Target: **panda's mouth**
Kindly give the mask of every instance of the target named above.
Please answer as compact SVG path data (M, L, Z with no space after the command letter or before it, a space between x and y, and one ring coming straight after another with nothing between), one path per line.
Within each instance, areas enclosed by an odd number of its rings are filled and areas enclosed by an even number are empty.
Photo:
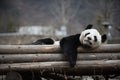
M83 46L83 47L87 48L91 48L92 46L92 44L90 40L84 40L82 44Z
M93 44L88 40L85 40L85 43L84 44L89 46Z

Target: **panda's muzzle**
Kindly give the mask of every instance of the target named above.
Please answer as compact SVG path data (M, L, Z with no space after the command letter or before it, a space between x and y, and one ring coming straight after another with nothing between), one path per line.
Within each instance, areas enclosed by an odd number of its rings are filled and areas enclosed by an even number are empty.
M85 40L86 43L89 43L84 45L91 45L93 44L89 41L91 40Z

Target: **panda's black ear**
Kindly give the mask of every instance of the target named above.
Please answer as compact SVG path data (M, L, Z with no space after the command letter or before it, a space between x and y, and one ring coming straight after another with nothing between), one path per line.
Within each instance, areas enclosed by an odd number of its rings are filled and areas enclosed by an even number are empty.
M104 43L107 39L107 35L103 34L105 35L102 35L101 40L102 38L102 43Z
M88 26L84 29L87 30L85 29L90 29L94 26L91 24L87 25Z

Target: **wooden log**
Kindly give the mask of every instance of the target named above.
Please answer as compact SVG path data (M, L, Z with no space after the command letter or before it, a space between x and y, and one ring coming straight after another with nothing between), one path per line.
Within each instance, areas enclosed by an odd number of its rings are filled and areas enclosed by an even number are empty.
M120 74L120 60L93 60L91 61L77 61L77 63L75 67L74 68L70 68L69 65L69 63L64 61L52 62L40 62L26 63L22 63L6 64L1 64L0 67L0 71L1 73L6 71L13 70L19 71L24 70L35 70L43 72L51 72L64 73L70 75L92 75L103 74L101 75L106 74Z
M49 53L60 52L59 46L49 45L0 45L0 51L1 55L3 53L10 53L11 54L18 53L22 54L23 53L39 53L40 52L45 53Z
M56 53L60 52L60 47L59 46L51 45L0 45L0 54L5 53L12 53L10 54L18 53L22 53L20 54L27 53ZM78 52L120 52L120 44L105 44L107 45L102 45L98 48L93 50L94 49L87 49L80 47L78 48Z
M22 62L34 62L38 61L42 62L49 61L65 61L66 59L63 54L59 53L60 54L55 53L57 54L0 54L0 62L3 63L7 63ZM79 55L78 53L78 57L77 60L119 60L120 58L120 53L80 53Z

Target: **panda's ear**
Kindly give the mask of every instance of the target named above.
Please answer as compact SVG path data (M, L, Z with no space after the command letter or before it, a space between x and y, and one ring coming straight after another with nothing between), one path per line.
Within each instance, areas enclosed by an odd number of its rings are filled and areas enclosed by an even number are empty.
M94 26L91 24L87 25L88 26L84 29L87 30L85 29L90 29Z
M101 36L102 41L100 42L104 43L107 39L107 34L106 36L105 34Z

